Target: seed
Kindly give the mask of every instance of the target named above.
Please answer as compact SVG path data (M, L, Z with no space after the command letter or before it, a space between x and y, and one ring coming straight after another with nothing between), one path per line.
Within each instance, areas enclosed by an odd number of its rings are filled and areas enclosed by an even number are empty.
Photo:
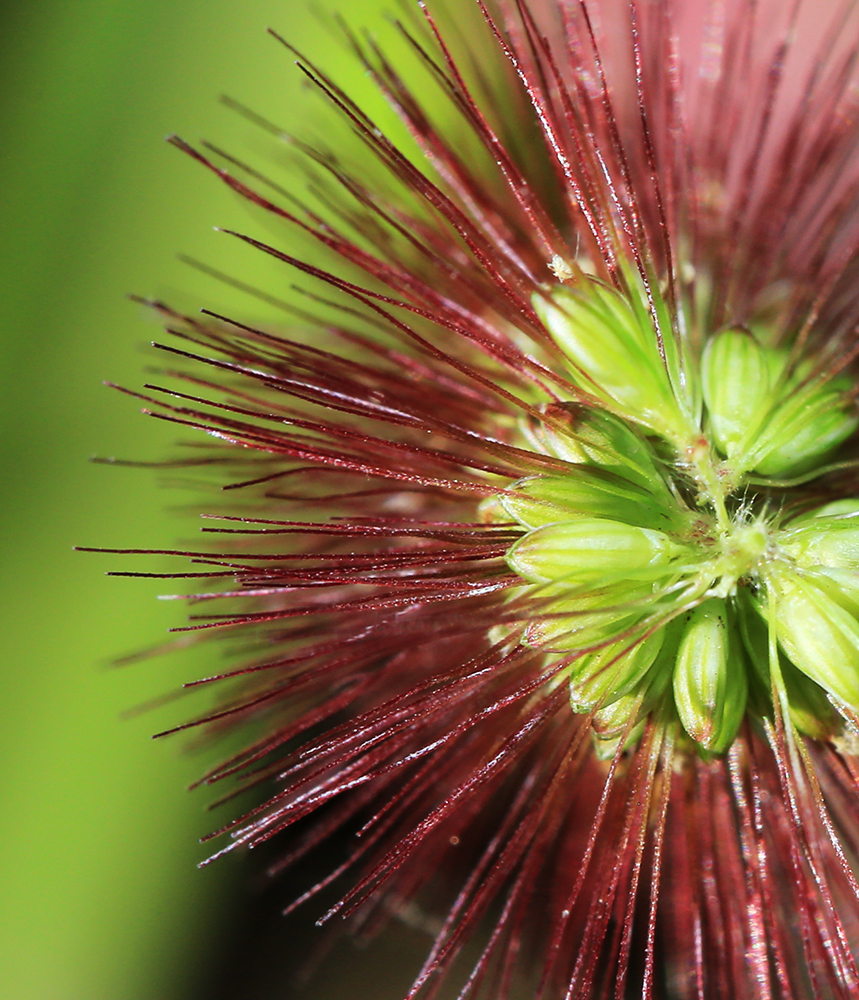
M783 570L769 575L769 592L776 603L776 627L778 639L787 656L803 672L837 698L855 710L859 705L859 624L853 616L811 581L790 570Z
M578 519L544 525L527 534L507 552L507 561L511 569L531 583L563 582L573 587L597 582L604 586L634 579L657 579L670 573L672 562L688 552L685 547L675 542L665 533L602 518L584 517Z
M623 415L672 440L685 441L694 430L673 389L667 368L660 355L652 323L636 313L633 302L607 287L593 281L585 289L561 286L533 297L534 308L543 323L575 366L574 376L584 390L621 411ZM676 352L672 341L663 346L672 357Z
M517 481L510 487L511 493L502 497L501 502L508 515L527 527L536 528L553 522L569 520L577 515L605 518L643 527L666 530L684 530L688 520L678 503L664 502L642 487L610 471L596 467L579 469L574 476L542 476L530 477Z
M623 696L634 692L646 677L662 647L664 638L664 630L660 630L632 646L629 639L622 640L584 657L575 663L570 683L570 700L574 711L584 713L591 711L596 706L608 706Z
M736 460L741 466L768 476L796 475L810 468L832 451L859 426L859 419L853 407L848 405L842 393L826 383L812 383L797 390L792 383L796 380L788 380L783 389L783 396L764 422L753 441Z
M741 443L756 432L772 403L771 382L772 365L765 350L750 333L737 329L722 331L710 340L703 354L701 371L704 399L709 413L710 427L715 445L730 458Z
M679 643L673 680L675 703L682 723L688 734L706 749L715 752L723 751L735 737L745 709L748 684L746 670L739 651L733 647L728 626L728 610L725 600L712 598L703 603L690 614Z

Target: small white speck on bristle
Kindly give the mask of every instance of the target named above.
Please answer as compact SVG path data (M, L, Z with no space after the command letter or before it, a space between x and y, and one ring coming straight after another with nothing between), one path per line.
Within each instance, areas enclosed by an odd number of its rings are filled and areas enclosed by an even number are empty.
M555 254L548 266L558 280L562 283L571 282L574 277L574 271L562 256Z

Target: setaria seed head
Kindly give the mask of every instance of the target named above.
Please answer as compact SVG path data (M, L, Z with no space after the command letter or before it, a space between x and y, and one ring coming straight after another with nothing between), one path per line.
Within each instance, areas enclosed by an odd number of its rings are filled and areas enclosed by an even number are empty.
M167 465L224 487L205 509L206 544L168 552L191 560L163 576L190 581L193 620L177 629L179 646L221 638L216 667L193 684L221 692L212 710L173 729L227 737L230 750L199 782L259 799L216 831L223 852L283 843L270 871L295 870L332 838L344 849L330 876L303 885L297 900L369 937L394 914L434 933L408 999L436 997L449 976L461 998L552 1000L855 1000L859 995L859 338L859 13L851 0L460 0L406 5L392 47L345 29L349 49L406 128L401 144L326 71L286 46L335 116L313 144L240 107L275 143L271 169L174 138L173 143L252 205L270 224L256 235L228 234L282 264L301 299L211 272L287 316L272 324L150 303L168 327L167 366L142 395L148 411L192 438ZM276 176L284 140L305 165L307 184L286 189Z
M615 707L613 721L635 735L646 717L679 718L684 732L702 751L723 752L730 747L747 712L771 712L774 697L802 732L835 734L835 717L827 705L821 718L810 718L797 707L828 696L848 719L859 718L859 582L859 499L818 505L801 488L832 472L833 456L859 425L849 377L814 370L813 361L778 345L763 320L714 332L698 351L682 341L661 352L655 326L669 308L658 291L649 313L642 284L629 277L625 295L584 274L562 286L547 286L534 294L534 308L570 362L569 377L590 399L565 411L556 406L534 432L545 449L575 466L567 475L541 474L512 483L495 508L495 518L511 517L528 532L507 550L507 564L544 599L544 615L525 632L533 648L580 655L570 663L572 705L577 712L594 712L595 743L604 750L604 724L598 712L624 698L628 717ZM762 643L748 638L762 627L772 639ZM789 691L784 674L794 674Z

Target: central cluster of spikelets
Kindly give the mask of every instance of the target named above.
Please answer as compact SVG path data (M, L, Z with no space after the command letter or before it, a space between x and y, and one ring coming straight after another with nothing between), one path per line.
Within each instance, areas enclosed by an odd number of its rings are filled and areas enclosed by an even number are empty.
M177 364L143 397L155 416L210 435L171 464L228 473L222 502L205 516L220 545L172 552L195 565L167 576L205 581L180 644L219 636L238 659L201 682L227 691L215 710L178 728L244 732L244 746L202 779L268 789L256 807L217 830L231 851L294 830L276 871L295 866L341 831L331 876L308 888L296 903L323 897L336 878L352 879L329 909L369 936L396 912L436 928L435 942L409 996L435 997L445 976L463 974L461 996L705 1000L844 999L859 997L859 759L859 469L854 364L859 324L859 25L851 4L738 0L598 0L498 3L457 4L446 31L425 7L397 30L425 74L410 84L373 41L348 36L354 52L413 137L408 155L323 72L302 58L300 67L341 114L364 159L290 139L276 126L240 109L305 156L314 205L231 157L174 142L252 203L328 256L238 237L303 274L304 310L235 280L233 285L289 311L295 334L213 314L191 317L154 302L181 346L165 347ZM450 107L444 125L422 98L432 90ZM469 972L456 965L468 942L480 942Z
M573 365L573 376L594 404L556 410L533 435L533 447L574 465L566 474L524 477L485 509L494 521L514 520L529 530L506 554L509 567L546 597L546 614L528 626L523 641L539 650L580 654L570 666L571 701L575 712L592 713L599 754L611 758L619 742L639 737L648 716L668 720L676 709L686 734L708 751L722 752L732 744L747 709L765 708L773 690L799 730L820 738L833 732L833 715L824 692L852 716L859 710L859 500L846 499L807 509L784 509L763 488L777 481L814 479L827 469L822 464L859 424L845 381L816 374L810 361L796 366L785 349L764 346L750 330L726 329L708 340L701 359L684 357L674 342L656 337L644 297L629 299L588 279L534 297L537 312Z

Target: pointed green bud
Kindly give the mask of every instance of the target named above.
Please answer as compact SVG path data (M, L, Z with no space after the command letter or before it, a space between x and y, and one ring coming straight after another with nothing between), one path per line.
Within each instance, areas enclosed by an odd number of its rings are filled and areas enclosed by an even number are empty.
M827 740L838 730L839 723L837 714L828 698L824 689L799 670L789 660L782 660L781 671L788 699L791 720L800 732L814 739Z
M570 701L574 712L581 713L589 712L596 706L607 706L635 690L646 677L663 645L664 630L660 629L652 635L630 647L630 639L614 643L575 662L570 682Z
M600 739L614 739L622 735L633 715L637 717L644 704L640 692L627 694L615 700L610 704L599 709L594 715L592 724L594 731Z
M528 533L508 550L506 558L511 569L526 580L533 583L563 582L572 587L593 584L606 586L635 579L655 580L672 572L671 563L690 552L664 533L602 518L583 517L575 520L548 524Z
M623 735L629 714L635 710L633 697L629 696L629 705L626 706L627 699L623 699L606 710L606 718L598 724L606 727L606 731L600 731L595 724L594 729L593 747L596 758L602 761L613 760L623 740L623 749L628 749L633 747L637 744L644 732L647 720L643 717L636 722L625 741ZM619 724L613 724L616 716Z
M719 599L708 599L689 615L678 649L673 680L675 705L686 732L707 750L718 753L726 749L735 737L745 710L748 684L745 667L737 650L732 648L726 601Z
M707 407L713 441L722 453L731 457L749 432L753 432L759 427L771 404L771 372L772 366L765 350L750 333L731 328L716 335L709 340L703 353L701 367L704 400Z
M796 475L808 470L846 439L859 425L859 416L844 394L844 380L834 382L818 379L804 385L802 381L811 368L809 361L786 376L787 354L783 349L762 346L751 334L735 329L716 334L708 343L702 357L701 377L711 433L718 449L730 459L735 472L753 470L763 475L777 477Z
M687 526L683 511L673 499L669 506L642 487L607 470L589 466L567 476L538 476L526 478L513 483L508 494L500 500L509 517L530 528L572 519L578 515L605 518L639 526L665 530L682 530Z
M813 573L808 574L808 578L836 603L855 618L859 619L859 572L833 567L817 567Z
M538 317L573 363L575 380L586 391L632 420L673 441L685 441L694 430L674 394L666 363L660 355L656 335L651 322L644 322L628 300L615 290L594 280L574 287L560 286L535 294L532 301ZM675 354L673 340L666 348Z
M837 716L823 688L802 672L779 651L778 656L778 667L788 700L791 721L800 732L815 739L827 739L838 729ZM768 636L767 627L753 607L750 597L740 604L738 618L743 642L759 686L763 711L769 713L772 702L772 682L770 673Z
M827 383L814 382L799 389L793 388L794 379L787 382L780 400L772 409L757 433L748 436L737 456L737 464L744 469L752 469L766 476L781 477L797 475L812 468L847 438L859 425L859 416L844 394Z
M811 517L797 528L784 531L780 540L780 548L801 566L808 568L816 566L857 570L859 566L859 516L851 515Z
M646 724L648 714L664 697L670 685L675 640L669 640L660 650L651 666L636 688L595 712L592 722L594 733L594 746L597 757L603 760L613 757L623 739L628 726L632 726L623 748L631 747L639 740Z
M670 496L652 448L631 425L605 410L573 403L548 405L545 409L546 423L540 427L541 442L549 453L572 463L597 464L641 485L652 492Z
M568 652L602 644L634 628L647 612L654 599L651 585L620 585L570 597L564 589L560 598L546 602L541 614L529 623L523 640L526 645L551 652Z
M769 596L776 601L776 629L779 642L786 655L799 669L827 691L855 710L859 708L859 622L819 587L789 569L770 573ZM767 611L765 606L761 612L766 617Z

